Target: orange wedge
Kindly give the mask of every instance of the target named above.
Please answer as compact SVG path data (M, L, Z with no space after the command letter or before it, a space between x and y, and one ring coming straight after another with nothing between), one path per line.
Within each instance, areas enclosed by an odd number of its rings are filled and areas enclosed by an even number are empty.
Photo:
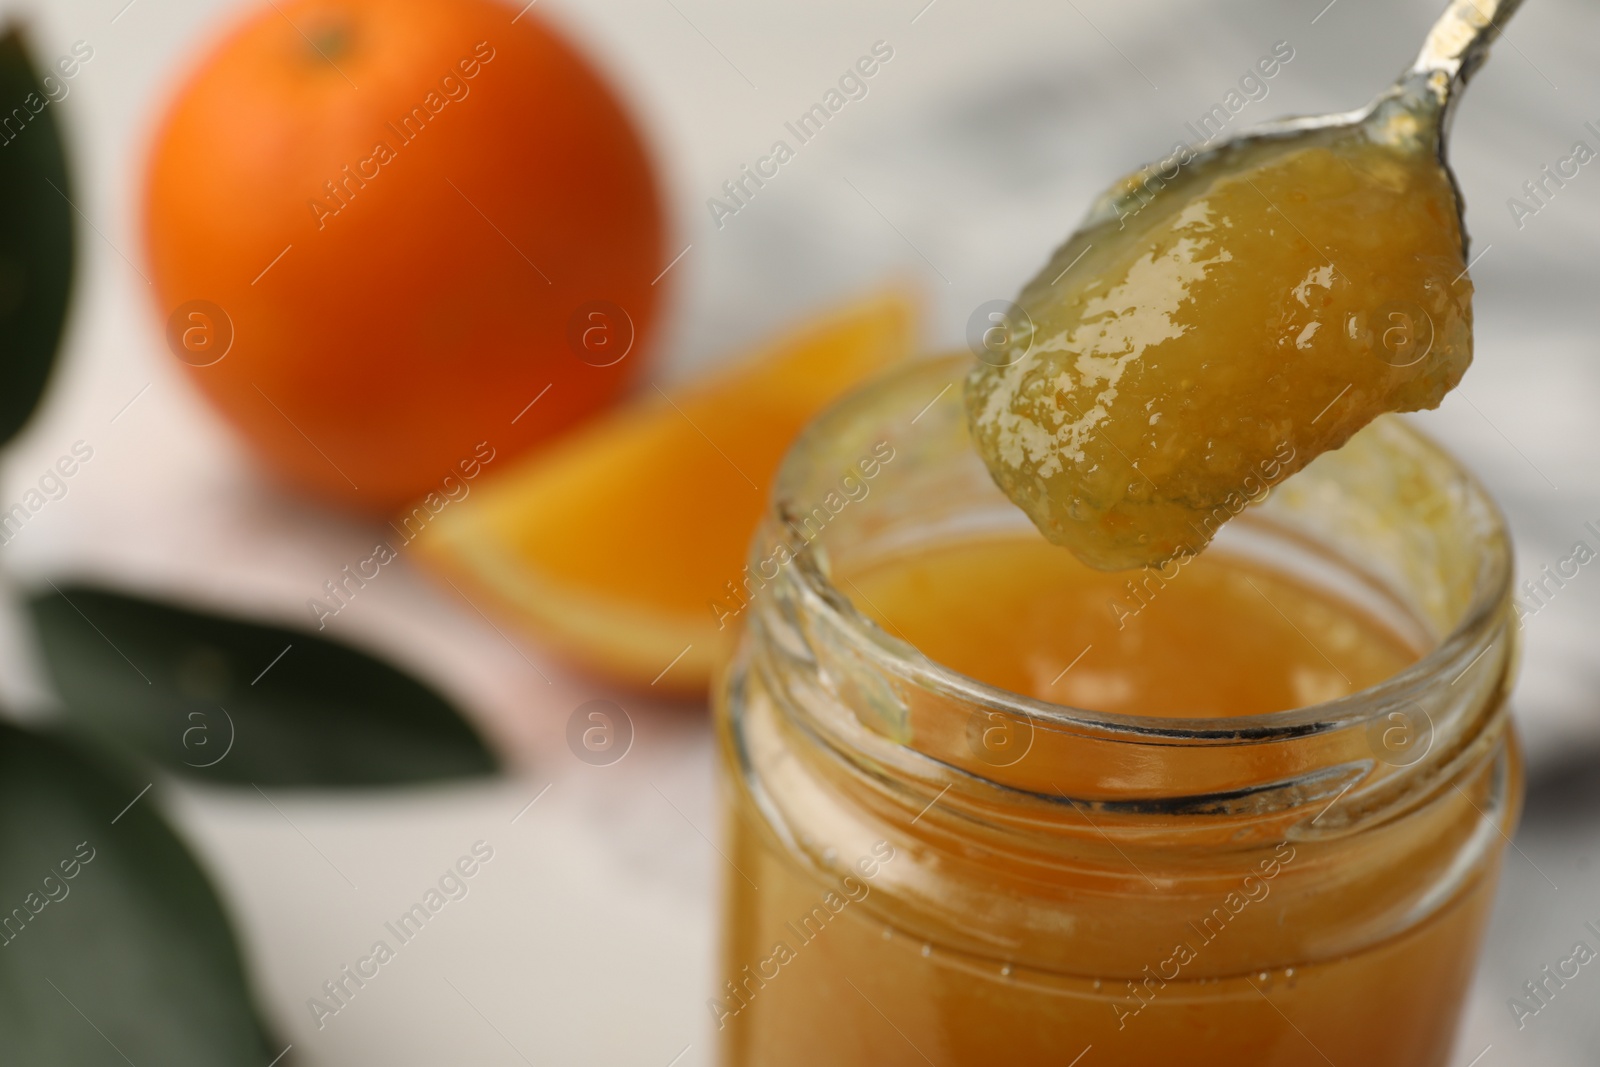
M558 648L581 666L621 683L676 697L701 696L738 627L719 619L714 602L729 603L728 584L740 582L747 548L783 454L804 426L830 402L910 353L915 311L906 295L889 293L852 305L771 343L752 358L688 388L648 391L642 400L614 410L550 448L510 468L440 515L417 545L423 562L454 580L472 600L499 613L542 642Z

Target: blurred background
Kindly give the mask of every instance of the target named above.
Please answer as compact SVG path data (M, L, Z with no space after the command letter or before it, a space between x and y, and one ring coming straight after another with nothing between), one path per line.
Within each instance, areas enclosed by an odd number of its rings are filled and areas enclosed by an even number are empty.
M1409 63L1441 4L1433 0L1222 0L976 4L966 0L730 4L713 0L540 0L505 7L504 19L539 19L573 44L623 101L656 168L666 220L657 270L660 329L631 389L669 394L853 296L892 283L913 289L923 305L922 348L957 347L978 304L1014 295L1112 176L1163 155L1279 41L1294 53L1236 122L1359 106ZM321 634L400 666L454 703L507 768L500 776L368 789L215 782L135 770L213 880L236 931L265 1024L298 1064L475 1062L699 1065L714 1062L709 1013L721 877L714 752L704 703L600 682L403 555L329 620ZM23 20L39 62L93 47L52 112L62 128L73 179L80 262L59 368L39 412L3 460L0 501L18 501L79 440L94 449L65 492L0 545L8 605L0 619L0 696L15 718L42 722L59 700L22 599L79 581L300 631L311 627L306 601L386 534L384 521L325 506L268 476L174 358L147 272L139 187L158 120L183 78L252 5L228 0L3 0L0 13ZM1481 475L1510 516L1523 577L1556 567L1600 526L1600 165L1586 165L1530 216L1507 204L1581 140L1600 149L1600 8L1580 0L1529 0L1460 107L1451 148L1474 243L1478 356L1470 374L1438 411L1412 417ZM1515 701L1530 764L1528 801L1459 1049L1458 1064L1560 1067L1600 1062L1600 976L1584 972L1520 1029L1506 1002L1600 923L1600 577L1585 565L1525 620L1523 664ZM307 1004L476 841L494 849L458 903L331 1019ZM893 52L851 102L733 216L707 206L879 41ZM568 739L574 711L595 699L621 706L632 729L625 758L587 761ZM96 1008L41 1000L38 1026L81 1027Z

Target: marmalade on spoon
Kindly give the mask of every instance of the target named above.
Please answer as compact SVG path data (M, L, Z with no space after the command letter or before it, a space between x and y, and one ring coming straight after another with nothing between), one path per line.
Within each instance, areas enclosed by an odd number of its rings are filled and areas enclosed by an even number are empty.
M1324 451L1334 449L1382 412L1433 408L1471 363L1471 283L1466 275L1456 194L1431 137L1384 144L1359 127L1244 144L1167 182L1146 176L1131 210L1077 232L1019 297L1022 315L1008 346L980 362L967 379L966 401L973 438L997 484L1051 540L1100 570L1132 569L1198 553L1222 523Z

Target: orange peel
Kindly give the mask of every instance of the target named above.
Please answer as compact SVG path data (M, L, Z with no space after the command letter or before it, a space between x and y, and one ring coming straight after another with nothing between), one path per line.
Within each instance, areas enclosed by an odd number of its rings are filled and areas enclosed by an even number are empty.
M676 698L702 697L736 630L716 608L742 576L745 553L784 453L803 427L835 399L910 354L915 316L912 301L900 291L861 300L768 343L756 355L681 391L653 389L486 482L471 497L441 514L417 545L422 563L453 581L469 598L589 671L626 686Z

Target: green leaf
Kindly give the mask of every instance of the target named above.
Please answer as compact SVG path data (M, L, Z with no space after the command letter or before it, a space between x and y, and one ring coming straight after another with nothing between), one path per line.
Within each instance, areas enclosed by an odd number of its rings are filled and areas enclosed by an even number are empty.
M65 321L74 262L74 215L58 118L60 105L52 102L32 64L22 34L13 27L0 37L0 340L0 445L13 438L25 425L40 400L52 368Z
M177 772L226 782L297 786L381 785L484 774L494 770L495 761L475 732L439 693L365 653L312 634L219 617L101 589L71 584L31 598L30 605L51 674L62 698L69 728L84 731L108 744L131 749Z
M138 797L146 784L57 740L0 723L0 1063L81 1065L162 1064L172 1067L262 1067L276 1055L252 1005L237 944L212 887L184 845L162 819L151 796Z

